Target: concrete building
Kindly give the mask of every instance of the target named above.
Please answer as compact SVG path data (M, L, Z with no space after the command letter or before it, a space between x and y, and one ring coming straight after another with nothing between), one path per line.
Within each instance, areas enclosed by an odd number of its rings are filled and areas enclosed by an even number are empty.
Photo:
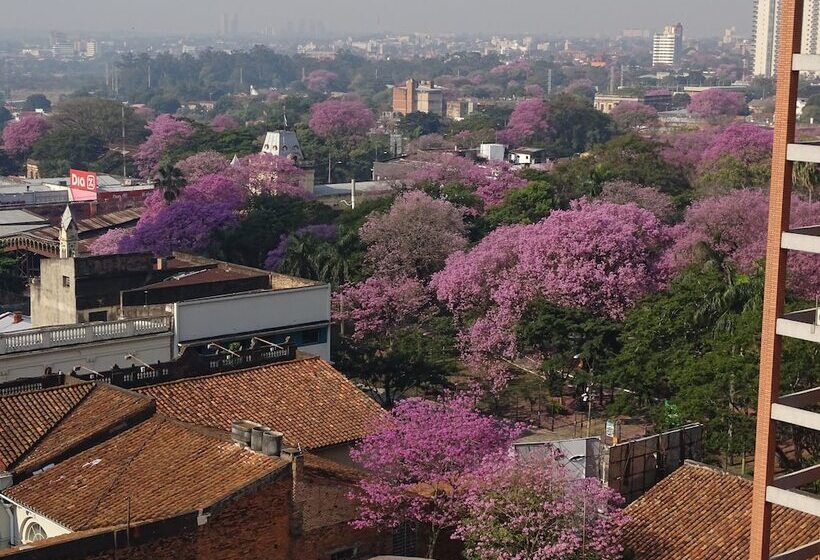
M503 161L505 158L506 146L503 144L485 144L480 144L479 153L479 157L488 161Z
M436 86L433 81L418 81L410 78L403 86L393 86L393 113L403 115L415 112L432 113L440 116L444 115L444 105L443 88Z
M90 371L105 371L124 366L124 356L130 354L147 363L172 361L190 350L201 355L211 355L213 347L252 347L254 343L289 344L326 359L330 356L330 287L324 284L190 255L176 254L170 258L156 259L148 254L93 256L76 256L76 241L72 242L69 223L62 244L65 257L42 260L40 276L31 283L31 329L0 332L0 382L40 376L48 372L69 372L78 367Z
M653 66L672 66L680 63L683 51L683 25L679 23L674 25L667 25L662 33L655 34L653 38L652 63Z
M534 164L544 163L546 161L545 150L543 149L523 147L510 151L509 158L510 162L514 165L528 167Z
M779 43L779 31L782 0L756 0L754 11L754 72L755 76L773 77L775 73ZM800 52L804 54L820 54L820 0L805 0L801 23L802 27Z
M601 94L596 94L594 98L594 106L597 110L606 114L611 113L614 107L623 102L642 102L642 97L634 95Z

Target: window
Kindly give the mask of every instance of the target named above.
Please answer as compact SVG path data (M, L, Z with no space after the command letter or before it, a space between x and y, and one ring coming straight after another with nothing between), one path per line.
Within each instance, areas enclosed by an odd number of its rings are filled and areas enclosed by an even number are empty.
M62 275L62 283L63 287L68 288L70 287L70 279L69 277L64 275L63 277Z
M107 321L107 311L101 311L89 312L89 322L102 322Z
M41 525L33 521L31 521L26 525L23 536L24 540L24 544L32 543L46 539L47 535Z
M352 560L356 558L357 550L356 548L346 548L332 553L329 560Z
M303 331L301 335L303 345L309 345L318 344L320 340L320 329L313 329L311 330Z

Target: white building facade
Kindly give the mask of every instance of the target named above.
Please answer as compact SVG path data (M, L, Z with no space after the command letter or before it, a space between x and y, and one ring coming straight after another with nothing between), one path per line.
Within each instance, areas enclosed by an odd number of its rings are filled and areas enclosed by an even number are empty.
M778 48L778 30L780 15L780 0L756 0L754 15L754 35L755 43L754 72L755 76L773 77L775 72ZM802 45L801 52L805 54L820 54L820 0L806 0L804 6L804 14L802 34Z
M653 66L671 66L679 64L681 60L683 49L683 29L682 24L678 23L679 24L666 26L663 32L655 34L653 38L653 49L652 54Z

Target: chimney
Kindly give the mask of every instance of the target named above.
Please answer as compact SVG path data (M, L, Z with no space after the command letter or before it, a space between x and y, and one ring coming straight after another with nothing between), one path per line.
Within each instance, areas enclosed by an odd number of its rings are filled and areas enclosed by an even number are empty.
M251 444L250 446L252 451L258 452L262 452L263 436L266 430L263 426L254 426L251 430Z
M281 432L267 431L262 434L262 445L261 450L262 454L272 457L278 457L282 455L283 435Z
M23 322L23 316L21 312L17 311L16 311L14 312L13 313L13 317L12 324L18 324Z
M293 536L300 536L303 532L303 511L304 501L301 495L302 478L304 469L304 458L301 449L293 448L287 448L282 450L282 458L290 461L291 465L292 487L292 498L293 506L292 515L290 521L290 531Z
M158 257L156 261L156 264L157 270L165 270L167 267L167 261L165 257Z

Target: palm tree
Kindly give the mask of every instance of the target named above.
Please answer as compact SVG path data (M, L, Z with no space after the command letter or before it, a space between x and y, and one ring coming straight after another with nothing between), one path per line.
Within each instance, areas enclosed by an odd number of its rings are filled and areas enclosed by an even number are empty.
M727 284L724 289L714 291L710 296L696 311L694 317L697 323L713 323L715 331L734 332L735 328L735 319L738 315L761 309L763 301L764 274L762 268L758 267L752 274L740 274L733 271L727 271Z
M162 190L164 199L169 204L178 198L186 183L183 173L172 164L168 163L160 167L157 173L156 180L156 185Z

